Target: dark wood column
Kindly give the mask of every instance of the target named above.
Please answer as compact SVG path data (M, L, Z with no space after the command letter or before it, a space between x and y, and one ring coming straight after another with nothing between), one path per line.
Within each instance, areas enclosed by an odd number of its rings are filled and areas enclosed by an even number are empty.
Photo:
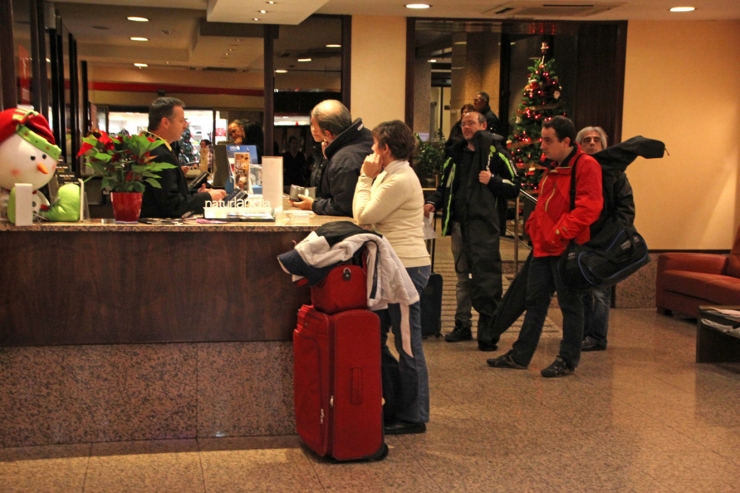
M342 38L341 61L341 95L342 103L351 111L351 75L352 19L348 14L342 17L342 23L341 34Z
M274 86L274 39L278 27L274 25L266 25L264 28L264 149L263 153L267 156L274 156Z
M15 58L13 40L13 25L14 21L12 4L12 0L0 0L0 72L2 79L2 97L0 100L0 107L3 109L15 107L17 103L17 87L15 68Z

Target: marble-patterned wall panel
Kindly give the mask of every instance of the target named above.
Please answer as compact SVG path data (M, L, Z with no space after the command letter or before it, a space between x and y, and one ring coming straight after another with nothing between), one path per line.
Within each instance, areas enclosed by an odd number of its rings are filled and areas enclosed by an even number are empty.
M293 367L292 344L288 342L255 342L251 343L207 343L198 345L198 437L274 435L295 434L295 420L293 408Z
M630 277L616 286L615 303L616 308L655 308L655 292L657 269L657 260L658 254L650 254L650 263L644 266Z
M0 348L0 446L7 447L48 444L151 439L192 438L196 436L196 348L194 344L168 344L164 345L119 345Z

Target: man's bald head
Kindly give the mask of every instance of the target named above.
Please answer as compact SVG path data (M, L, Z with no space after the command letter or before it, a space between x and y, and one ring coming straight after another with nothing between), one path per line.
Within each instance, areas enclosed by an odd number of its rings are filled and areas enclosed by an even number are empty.
M331 141L352 125L352 118L349 111L340 101L334 100L325 100L314 107L311 113L311 124L318 127L323 135L327 132L331 134L333 138L325 140Z

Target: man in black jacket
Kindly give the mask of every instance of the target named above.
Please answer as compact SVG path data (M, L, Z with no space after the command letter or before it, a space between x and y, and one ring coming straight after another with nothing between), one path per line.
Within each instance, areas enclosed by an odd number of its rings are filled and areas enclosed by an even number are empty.
M600 217L591 227L592 233L596 232L604 221L611 218L622 223L632 225L635 217L635 207L632 188L624 171L608 168L603 171L604 208ZM584 313L584 336L581 351L596 351L605 350L607 346L607 336L612 287L590 290L583 293ZM602 127L585 127L578 132L576 140L587 154L595 155L607 147L607 137Z
M149 135L166 142L151 151L154 162L174 164L176 168L166 169L158 173L160 177L159 182L161 188L156 188L147 182L142 201L141 217L158 218L174 218L181 217L185 212L202 213L206 201L219 201L227 194L223 190L207 189L204 184L198 192L193 194L189 193L186 178L172 145L179 140L186 125L184 114L184 104L180 99L165 97L161 97L152 102L149 111Z
M489 103L490 102L490 98L488 94L484 92L478 92L473 103L476 111L484 115L487 123L487 130L491 133L498 133L499 120L496 115L492 110Z
M479 314L478 331L492 322L492 317L502 293L502 276L499 243L500 230L497 209L498 201L517 197L519 189L519 180L510 156L494 139L487 129L485 116L472 110L461 119L461 126L465 140L460 141L447 149L448 158L444 165L442 183L424 206L425 215L443 207L442 236L452 236L452 248L457 278L456 291L457 305L454 330L444 337L447 342L456 342L472 339L471 305Z
M338 100L325 100L314 107L311 113L311 130L314 140L322 142L323 152L328 161L317 163L318 167L313 170L311 186L316 186L316 200L299 194L301 201L291 203L296 207L305 210L311 210L317 214L352 217L352 204L355 190L361 167L366 156L372 153L373 138L371 131L367 129L359 118L353 122L349 110Z

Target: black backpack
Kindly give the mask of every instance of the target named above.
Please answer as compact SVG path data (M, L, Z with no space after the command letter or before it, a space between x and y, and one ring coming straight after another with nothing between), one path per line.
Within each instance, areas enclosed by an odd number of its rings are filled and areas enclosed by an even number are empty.
M573 241L559 259L559 270L561 277L568 288L576 290L601 289L615 284L625 279L649 262L648 248L643 238L632 225L621 222L612 217L607 217L596 222L601 224L597 232L592 231L591 240L580 246ZM571 177L570 204L571 211L575 208L576 162L573 166ZM616 205L604 203L604 210L614 210ZM609 193L603 193L604 198L613 196ZM602 183L604 183L604 168L602 167Z

